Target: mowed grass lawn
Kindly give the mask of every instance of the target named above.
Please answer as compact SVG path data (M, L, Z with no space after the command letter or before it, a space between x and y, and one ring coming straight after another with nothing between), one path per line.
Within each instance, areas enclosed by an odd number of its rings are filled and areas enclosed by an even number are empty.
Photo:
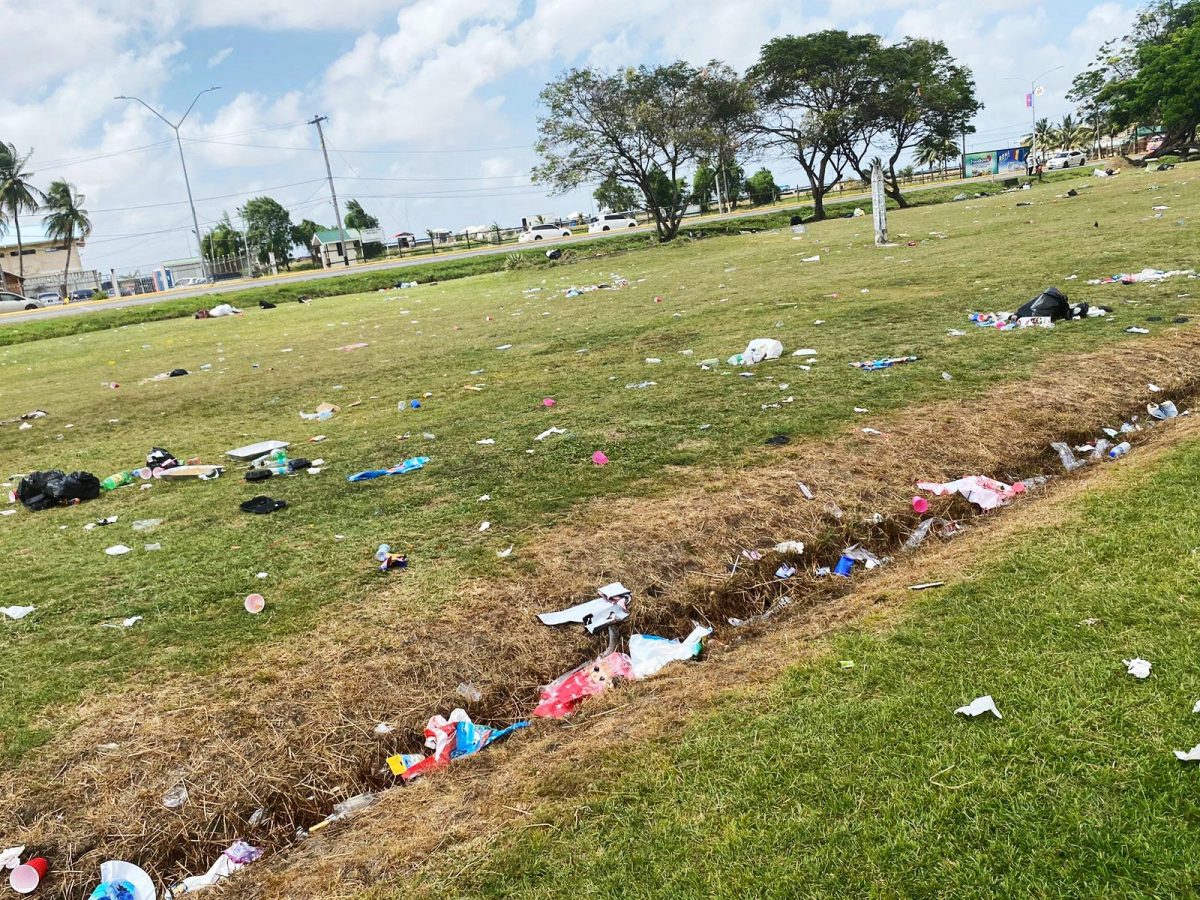
M422 613L435 617L464 576L504 574L522 563L521 544L587 497L670 490L673 479L702 477L707 464L750 464L770 451L761 442L773 433L822 434L847 424L857 404L876 413L928 400L968 396L1001 378L1020 378L1048 354L1140 339L1122 329L1197 309L1188 280L1153 286L1084 288L1083 279L1121 271L1194 266L1200 218L1194 166L1163 173L1131 173L1083 188L1081 197L1056 202L1054 185L1006 196L892 213L892 237L919 245L874 249L869 218L818 224L800 241L784 231L684 243L546 271L503 273L404 291L323 299L229 319L165 321L0 349L0 420L41 408L50 413L27 430L0 426L2 476L42 469L88 470L100 477L140 465L153 446L219 463L225 450L260 439L290 440L292 455L325 459L323 473L247 485L234 465L221 480L124 488L77 507L0 518L2 604L37 606L23 622L0 620L0 754L13 763L69 721L79 696L178 671L209 671L234 663L245 646L301 634L327 615L353 615L356 600L382 587L371 557L381 541L409 552ZM1012 309L1051 283L1065 287L1074 298L1114 304L1118 322L1093 321L1047 331L1001 334L969 327L967 310ZM816 365L788 356L743 378L726 366L704 373L700 359L729 356L762 335L819 351ZM360 484L347 484L346 475L418 455L432 458L423 472ZM864 374L847 366L854 359L917 353L922 361L884 373ZM288 500L288 510L262 518L239 512L238 503L260 492ZM566 299L562 288L608 280L614 271L634 284ZM326 401L343 407L331 422L303 422L298 414ZM241 610L245 594L264 593L268 611L255 618ZM144 379L179 366L193 375L145 384ZM139 614L145 621L130 630L99 627ZM134 548L127 556L106 557L104 549L119 542ZM136 533L134 520L163 519L155 531ZM541 443L533 438L553 425L568 430ZM114 525L85 530L87 522L118 515ZM604 469L591 464L596 449L612 460ZM511 544L517 548L507 561L494 555Z
M430 894L501 897L1194 897L1200 877L1195 847L1200 769L1172 755L1200 743L1200 637L1195 626L1200 614L1200 515L1193 498L1200 471L1200 442L1194 440L1148 468L1134 460L1109 470L1104 487L1073 503L1063 522L1026 531L991 555L974 561L960 581L914 599L896 624L864 624L835 636L825 652L788 671L767 690L737 691L659 745L635 749L546 785L541 805L523 828L471 859L446 862L445 880L429 879ZM1004 719L955 717L953 710L991 693ZM1129 676L1121 660L1141 656L1154 667L1145 682Z

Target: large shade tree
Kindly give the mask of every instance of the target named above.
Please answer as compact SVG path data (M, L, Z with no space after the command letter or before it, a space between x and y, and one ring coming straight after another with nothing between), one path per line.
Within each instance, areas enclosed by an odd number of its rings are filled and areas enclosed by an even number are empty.
M540 94L542 112L538 121L539 136L535 147L542 161L533 170L533 180L563 194L585 183L609 179L638 191L651 213L661 242L675 238L691 192L676 190L683 175L703 157L712 144L708 104L699 70L681 61L667 65L643 66L609 74L593 69L572 69L547 85Z
M642 205L639 201L642 197L638 190L619 182L614 174L610 173L600 183L593 193L593 197L601 210L612 213L630 211L637 209Z
M47 197L31 183L33 175L26 167L33 150L21 155L14 144L0 142L0 226L10 216L14 227L18 253L18 275L24 279L23 241L20 226L21 213L35 213Z
M848 163L847 152L862 156L866 146L851 148L855 139L862 135L861 109L865 96L875 88L871 60L881 50L879 37L870 34L852 35L840 30L829 30L801 36L786 36L773 39L761 49L759 60L747 74L754 86L758 112L757 126L762 143L795 160L809 179L816 220L825 218L824 198L829 190L841 181Z
M845 156L857 174L866 181L870 177L864 147L883 148L882 160L885 176L885 191L901 208L908 205L900 189L897 165L903 156L926 140L945 146L961 133L982 106L975 96L975 87L971 71L957 63L941 41L908 37L899 43L881 48L870 56L867 66L869 82L854 108L854 127L845 131Z
M46 194L45 207L48 213L44 219L44 227L49 238L64 243L66 251L66 261L64 265L62 288L63 297L68 294L68 285L67 281L71 258L71 253L76 241L86 241L92 233L92 224L87 210L82 207L86 197L77 191L75 187L64 180L60 179L52 182Z
M240 212L247 225L247 239L256 252L259 263L268 264L273 253L277 264L281 262L290 270L290 249L292 245L292 223L287 209L270 197L263 196L254 198L247 202Z

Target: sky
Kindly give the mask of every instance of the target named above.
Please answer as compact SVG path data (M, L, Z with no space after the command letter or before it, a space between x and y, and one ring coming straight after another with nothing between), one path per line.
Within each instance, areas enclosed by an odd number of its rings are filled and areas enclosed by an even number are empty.
M830 28L939 39L973 72L983 104L968 150L1013 147L1030 128L1025 98L1031 79L1048 69L1037 115L1056 119L1073 109L1064 94L1104 40L1125 34L1136 4L1119 0L1009 0L991 5L948 0L454 0L62 0L0 0L4 62L0 75L0 140L34 152L30 166L40 187L64 177L84 193L95 231L82 255L85 268L148 273L166 260L196 255L179 156L171 129L138 103L113 98L137 95L176 123L199 91L209 87L179 130L202 232L252 197L269 194L291 210L292 218L335 224L316 131L307 121L323 114L338 198L359 200L388 233L481 225L518 226L521 217L593 211L589 188L554 198L530 182L540 89L568 67L592 65L607 69L684 59L699 65L716 57L743 71L771 37ZM803 181L793 161L766 159L779 184Z

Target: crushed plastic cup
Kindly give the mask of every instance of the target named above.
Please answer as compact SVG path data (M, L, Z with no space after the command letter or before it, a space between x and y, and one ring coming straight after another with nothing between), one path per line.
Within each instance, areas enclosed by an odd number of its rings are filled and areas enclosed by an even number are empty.
M244 598L244 607L248 613L257 615L263 611L265 607L265 599L261 594L253 593Z
M839 560L834 569L834 574L843 577L849 577L854 566L855 560L851 557L846 555L842 555Z
M21 865L14 868L10 876L10 887L19 894L29 894L35 891L48 872L49 865L47 860L42 857L36 857Z
M604 466L610 461L606 454L598 450L593 453L592 458L593 463L598 466Z
M929 510L929 502L925 497L915 496L912 499L912 509L918 514L923 515Z
M547 408L552 407L556 405L556 399L549 397L543 398L542 405Z

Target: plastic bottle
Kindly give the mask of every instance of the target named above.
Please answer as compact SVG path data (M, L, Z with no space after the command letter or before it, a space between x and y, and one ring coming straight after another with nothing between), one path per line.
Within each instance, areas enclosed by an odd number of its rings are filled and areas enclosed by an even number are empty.
M113 490L121 486L125 486L133 483L137 477L137 473L130 471L126 471L113 474L102 480L100 485L102 490L107 491Z
M1127 454L1131 449L1129 442L1121 442L1108 451L1108 457L1111 459L1117 459Z

